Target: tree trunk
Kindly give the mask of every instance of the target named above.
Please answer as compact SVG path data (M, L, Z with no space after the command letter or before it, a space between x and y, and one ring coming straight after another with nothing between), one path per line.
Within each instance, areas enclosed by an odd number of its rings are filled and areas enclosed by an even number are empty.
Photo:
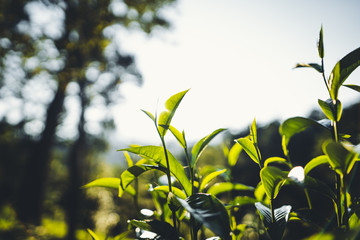
M51 152L55 138L56 130L59 123L58 120L63 109L65 94L66 84L61 84L60 81L58 88L52 101L48 107L47 112L45 127L38 142L34 146L29 155L27 162L22 185L20 188L17 207L19 220L29 224L39 225L41 222L41 218L43 207L44 192L48 169L51 156Z
M84 92L85 90L85 80L79 81L80 92L79 92L81 107L80 117L78 125L78 138L74 143L70 151L68 159L69 173L69 183L68 188L66 210L68 231L67 236L67 240L76 240L75 234L78 223L79 208L81 192L80 188L83 184L81 176L82 176L81 171L83 165L86 157L86 134L84 128L85 123L85 119L84 115L87 104L86 96Z

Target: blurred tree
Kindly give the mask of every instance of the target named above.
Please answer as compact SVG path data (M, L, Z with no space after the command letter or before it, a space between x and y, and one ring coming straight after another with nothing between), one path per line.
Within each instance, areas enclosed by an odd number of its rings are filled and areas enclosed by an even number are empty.
M134 80L141 84L141 76L135 66L134 57L122 53L116 37L117 30L136 29L149 34L158 27L169 27L169 22L161 16L161 9L176 0L32 0L3 0L0 4L0 111L1 117L11 124L22 122L22 130L33 138L36 142L29 152L17 206L19 218L23 221L34 224L40 224L44 191L52 148L56 137L73 138L74 142L68 155L70 183L68 207L69 227L69 239L73 238L73 232L75 227L78 192L79 187L84 181L80 176L86 149L87 134L99 134L104 126L108 126L113 120L104 107L119 100L119 84L127 80ZM65 112L69 116L73 107L79 116L70 118L72 126L77 121L77 131L67 129ZM91 122L88 116L92 111L101 116L96 123Z

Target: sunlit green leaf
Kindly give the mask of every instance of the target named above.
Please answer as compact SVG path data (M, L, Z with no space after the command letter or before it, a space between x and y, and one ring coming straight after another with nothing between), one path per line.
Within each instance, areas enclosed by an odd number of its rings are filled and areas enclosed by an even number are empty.
M159 239L179 239L176 229L168 223L164 221L154 220L132 220L128 223L132 226L137 227L141 229L155 233L158 235Z
M234 207L239 206L248 205L252 205L256 203L257 201L256 199L248 196L237 196L232 202L232 203Z
M164 149L162 147L158 146L143 146L139 147L131 147L126 149L122 149L118 151L127 151L138 155L156 163L166 167L167 166ZM180 184L183 188L188 196L191 194L192 185L191 184L186 175L183 167L168 150L167 152L169 163L170 171Z
M156 121L155 118L152 113L149 112L145 110L140 110L142 111L151 119L155 122Z
M329 164L328 157L325 155L321 155L313 159L306 164L304 168L304 174L306 175L312 170L318 166L324 164Z
M220 133L226 130L227 129L221 128L214 131L209 135L203 138L194 145L192 149L192 156L191 163L192 167L194 167L197 161L212 139L218 135Z
M270 165L274 163L276 163L286 165L289 167L291 167L291 164L288 163L287 159L286 159L279 157L271 157L267 159L266 159L264 163L264 167L267 167L270 163Z
M344 175L349 174L353 167L355 163L358 156L358 154L345 148L341 143L337 142L328 142L324 143L323 148L324 153L328 156L329 162L331 166L338 174L343 176Z
M172 191L175 195L176 196L179 198L184 199L187 197L185 193L181 190L180 189L173 186L172 187ZM161 191L167 193L169 193L169 186L158 186L153 189L153 190L157 191Z
M237 143L241 145L241 146L253 161L257 163L260 167L261 165L260 160L260 156L257 155L261 153L259 151L258 153L255 145L254 147L254 143L250 140L247 138L240 138L234 141L238 142Z
M224 240L231 240L230 231L230 226L229 217L227 211L222 203L215 197L209 194L205 194L199 193L200 194L195 194L187 198L186 200L178 199L182 206L199 222L203 224L214 233Z
M325 101L318 99L318 103L320 106L325 115L331 120L334 121L339 121L341 117L342 113L342 105L340 101L338 100L337 99L335 105L334 102L331 98Z
M265 191L267 195L270 199L275 199L283 184L284 184L288 174L288 172L282 170L276 167L268 166L266 167L265 167L260 171L260 175L261 181L263 184Z
M320 58L324 58L324 51L323 36L323 29L321 26L321 30L320 30L318 43L317 45L318 51Z
M228 155L228 162L230 167L236 166L235 165L238 160L240 154L243 149L241 145L239 144L234 144L231 148Z
M283 150L286 156L288 154L287 149L288 144L292 136L303 131L312 126L315 126L323 129L327 129L326 127L319 123L313 120L307 118L299 117L294 117L286 120L282 123L279 129L280 134L283 136L282 141Z
M120 185L120 178L99 178L83 186L83 188L98 187L104 187L118 189Z
M100 239L91 229L87 229L88 234L89 233L93 240L100 240Z
M335 100L337 100L338 96L338 92L340 87L349 76L360 64L360 48L357 48L348 54L339 61L337 62L330 75L329 84L330 82L331 90L331 98Z
M181 148L186 148L186 143L184 133L185 132L181 133L174 127L170 125L169 128L170 131L174 136L180 144L183 147Z
M358 92L360 92L360 86L359 85L349 84L345 84L342 86L345 86Z
M250 139L254 144L256 146L258 142L257 134L257 130L256 121L255 118L250 126Z
M165 102L165 106L166 110L161 113L159 117L158 123L159 127L159 132L161 136L165 136L166 132L170 125L172 119L181 101L185 95L189 90L185 90L185 91L180 92L172 96Z
M133 161L128 153L129 152L123 152L128 165L128 167L130 167L134 165Z
M204 178L201 183L199 190L199 192L201 192L206 188L209 183L210 182L215 178L223 173L227 171L227 169L221 169L223 170L219 170L211 173L204 177Z
M320 73L322 73L323 70L322 69L321 65L320 65L316 63L311 63L307 64L303 63L299 63L293 68L310 68L314 69Z
M232 191L253 191L255 190L254 187L245 185L244 184L227 182L218 182L220 183L216 183L209 188L207 192L207 193L211 194L215 196L222 193Z

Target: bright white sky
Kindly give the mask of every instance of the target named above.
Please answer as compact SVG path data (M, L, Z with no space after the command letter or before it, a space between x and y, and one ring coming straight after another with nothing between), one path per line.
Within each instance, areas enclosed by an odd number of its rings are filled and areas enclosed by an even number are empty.
M173 24L172 31L161 32L150 38L138 33L120 34L119 38L125 50L135 55L137 64L144 77L144 84L140 87L130 83L123 84L122 89L125 100L115 109L118 128L117 137L126 145L134 143L158 144L159 140L151 120L139 109L144 109L154 113L161 110L166 99L175 93L191 88L183 100L175 115L172 124L180 130L184 130L189 141L198 140L218 128L225 127L235 131L246 128L255 117L259 125L296 116L306 116L316 107L318 98L325 100L329 98L320 74L310 69L292 69L299 62L319 62L316 45L321 24L324 29L325 61L325 70L328 75L336 62L348 53L360 46L360 1L347 1L321 0L315 1L261 0L255 1L223 0L179 0L177 5L167 12ZM342 89L339 96L345 106L358 99L360 95L353 90ZM360 84L360 70L356 70L346 83Z

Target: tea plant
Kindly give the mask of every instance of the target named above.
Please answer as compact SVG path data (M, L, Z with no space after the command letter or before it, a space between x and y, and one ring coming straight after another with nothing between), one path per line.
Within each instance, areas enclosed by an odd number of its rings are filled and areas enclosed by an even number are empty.
M318 121L302 117L289 118L281 124L279 131L282 137L282 146L284 157L262 158L258 138L256 120L251 124L249 135L235 140L235 144L230 149L224 148L230 169L236 164L243 150L258 165L260 180L256 188L239 183L233 183L229 181L213 183L216 178L226 172L231 176L231 171L226 168L215 170L202 177L197 164L201 155L214 137L226 130L221 128L214 131L197 142L190 151L184 131L180 132L171 123L177 109L188 90L180 92L170 97L165 104L165 110L158 115L143 111L152 121L161 142L161 146L132 146L118 151L124 152L129 167L118 178L103 178L97 179L84 186L85 188L94 187L107 187L117 189L119 198L126 194L133 196L135 208L143 213L138 219L129 220L129 230L114 239L127 239L132 233L138 239L199 239L205 239L206 228L217 236L207 239L242 239L248 227L254 228L253 239L265 239L280 240L286 236L288 222L298 222L313 226L313 235L307 239L319 239L323 237L334 240L337 236L343 239L354 239L360 233L360 205L359 196L351 196L349 189L355 171L356 161L359 161L359 145L353 147L347 139L349 135L339 132L338 124L342 115L342 104L338 97L340 88L347 87L360 92L360 86L343 83L360 64L360 47L339 60L327 78L325 73L324 58L323 29L321 28L317 47L321 63L297 64L296 68L311 68L320 73L329 94L329 99L317 101L327 119ZM328 133L329 138L322 142L323 154L317 156L302 166L293 166L288 143L293 137L310 128L318 128ZM155 171L166 177L166 185L158 181L147 186L152 198L155 210L147 213L139 208L139 190L138 179L141 175L151 171ZM279 195L286 186L297 186L306 197L306 207L296 208L290 203L278 207L275 203ZM241 222L235 213L241 207L255 208L263 225L249 226ZM186 163L175 157L167 148L165 136L170 131L182 149ZM314 200L320 194L334 206L330 211L332 218L327 214L319 215L318 204L314 204ZM325 165L331 168L332 184L325 183L322 179L311 173ZM216 197L233 191L242 192L242 194L228 194L226 205ZM132 159L129 153L140 156L141 159L136 162ZM93 239L101 239L89 229L89 233ZM261 232L264 227L265 235ZM336 224L332 224L334 218Z

